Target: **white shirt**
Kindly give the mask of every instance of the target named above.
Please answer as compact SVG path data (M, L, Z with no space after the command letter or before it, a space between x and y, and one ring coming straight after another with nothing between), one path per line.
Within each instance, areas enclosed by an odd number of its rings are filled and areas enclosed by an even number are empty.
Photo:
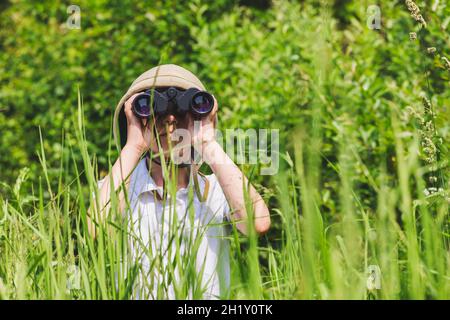
M209 182L209 192L205 202L200 202L195 191L192 173L188 187L179 189L176 193L176 199L172 199L167 193L165 203L156 197L155 191L163 195L162 187L157 186L148 171L144 157L131 174L128 195L130 206L130 242L133 260L140 263L140 271L134 293L136 299L189 299L199 296L198 292L203 292L200 296L204 299L228 298L230 282L229 248L228 237L229 233L230 209L218 180L214 174L204 176ZM176 287L181 288L183 284L188 284L188 296L181 296L176 294ZM201 194L204 194L205 182L201 176L197 175ZM189 197L189 189L192 189L193 197ZM186 288L178 292L186 292ZM193 296L193 290L198 294ZM168 267L176 265L173 269ZM189 206L189 202L194 204Z

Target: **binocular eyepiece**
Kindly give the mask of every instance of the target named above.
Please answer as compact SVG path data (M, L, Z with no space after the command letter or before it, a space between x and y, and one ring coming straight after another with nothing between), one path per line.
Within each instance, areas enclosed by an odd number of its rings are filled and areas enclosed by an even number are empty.
M132 102L132 110L137 117L143 118L147 118L151 116L163 116L169 113L175 114L183 116L188 112L200 117L205 116L212 111L214 104L214 100L211 94L205 91L198 90L197 88L190 88L186 90L180 90L174 87L170 87L162 92L152 89L145 91L136 96Z

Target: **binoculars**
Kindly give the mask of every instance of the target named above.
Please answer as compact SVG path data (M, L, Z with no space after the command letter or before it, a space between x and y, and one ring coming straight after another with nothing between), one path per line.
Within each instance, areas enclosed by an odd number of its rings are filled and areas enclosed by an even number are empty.
M207 115L212 111L214 104L214 100L211 94L205 91L202 91L196 88L190 88L186 90L180 90L174 87L170 87L162 92L152 89L146 90L135 97L132 102L132 110L137 117L143 118L147 118L151 116L163 116L169 113L184 116L187 112L191 112L193 115L201 117Z

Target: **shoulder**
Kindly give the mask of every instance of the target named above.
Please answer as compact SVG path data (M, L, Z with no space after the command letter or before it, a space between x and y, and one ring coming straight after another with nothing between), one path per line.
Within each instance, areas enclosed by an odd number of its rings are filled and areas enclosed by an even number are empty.
M131 173L129 179L130 183L129 184L129 192L134 195L139 193L140 188L144 187L147 181L145 179L147 175L145 173L145 158L141 159ZM108 175L97 181L97 185L99 189L101 188L103 184L109 177L109 175Z
M208 197L213 196L221 196L223 195L223 191L221 186L215 174L212 174L208 175L204 175L204 178L208 181L209 187Z
M97 181L97 184L98 188L101 188L103 184L106 180L107 176L105 176L105 177Z
M229 207L228 203L221 186L215 174L211 174L209 175L204 175L204 178L207 179L209 185L208 188L207 205L211 208L213 212L218 213L223 217L227 217L229 212Z
M217 178L215 174L210 174L208 175L202 174L203 178L204 177L209 181L211 182L209 183L218 183L218 182Z
M146 161L145 157L139 160L139 161L131 173L129 179L129 188L128 192L130 192L132 196L138 195L145 187L149 182L149 177L150 177L146 168L146 166L145 161Z

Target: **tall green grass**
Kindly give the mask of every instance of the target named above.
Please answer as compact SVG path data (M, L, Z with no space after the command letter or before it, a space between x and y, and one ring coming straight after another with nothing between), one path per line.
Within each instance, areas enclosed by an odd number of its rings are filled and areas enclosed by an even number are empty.
M320 7L318 19L321 23L320 32L315 31L316 26L305 20L307 53L310 58L311 78L307 81L313 94L305 117L295 130L289 130L287 142L291 148L282 148L280 172L269 179L275 188L267 199L273 222L271 231L265 238L257 238L253 231L248 237L242 236L232 225L230 234L231 282L230 295L223 298L241 299L450 299L450 235L448 173L441 174L449 166L444 154L433 163L423 162L423 128L406 126L403 109L376 90L380 85L374 80L373 91L350 92L348 100L335 102L336 71L346 66L334 65L333 27L328 7ZM130 220L117 211L117 194L111 193L112 210L104 223L98 222L98 234L94 240L89 234L87 223L88 207L93 204L99 178L96 157L89 152L84 123L83 105L79 99L77 116L73 119L72 138L63 140L59 168L50 167L44 151L45 129L42 133L39 156L41 167L41 181L31 189L23 189L29 171L23 168L14 186L3 186L8 191L0 196L0 299L132 299L138 294L143 298L150 298L143 288L135 289L139 279L147 288L153 288L152 275L160 273L168 280L155 285L159 289L156 298L164 299L167 282L174 284L176 298L202 298L201 273L195 272L194 261L198 247L198 235L189 235L188 255L181 255L179 231L193 214L191 206L185 221L177 221L175 211L165 212L171 220L169 255L175 256L169 263L164 263L162 247L153 252L149 246L144 253L153 256L150 275L142 276L139 261L131 257L130 242L139 243L140 237L129 230ZM388 133L384 123L378 123L380 148L393 157L386 160L372 163L368 152L360 147L358 121L352 121L359 111L353 109L359 95L368 100L374 96L387 110ZM430 192L429 173L440 172L435 191ZM174 178L167 186L167 194L175 195L176 188ZM325 128L335 127L336 136L332 139L325 136ZM371 40L373 31L364 29L353 20L355 30L363 30ZM240 103L249 97L237 94L232 97ZM330 139L337 153L330 159ZM282 10L284 15L297 15L296 10ZM175 167L165 166L166 175L171 170L176 177ZM368 45L364 43L353 50L367 50ZM387 85L380 92L398 90ZM254 101L257 91L251 85L251 96ZM330 210L329 197L334 199L335 207ZM325 175L324 167L333 172L334 176ZM331 181L338 183L336 189L326 184ZM277 32L285 34L284 27L278 27ZM116 159L108 159L109 169ZM114 147L110 141L108 156ZM364 177L365 185L356 177ZM180 281L173 282L176 273ZM191 189L190 200L195 195Z
M322 206L320 132L299 131L295 133L295 153L284 155L283 168L274 178L278 187L276 198L279 207L271 207L272 219L279 223L274 233L279 238L262 246L254 231L247 237L240 235L235 227L230 234L232 275L230 298L273 299L418 299L430 298L445 299L450 297L450 268L448 198L442 191L425 197L423 190L427 187L424 178L425 168L418 159L420 137L418 132L406 137L399 130L399 111L392 107L391 114L395 139L397 180L389 179L386 168L380 163L380 176L371 178L376 196L375 211L363 204L353 184L353 164L361 160L352 148L352 128L343 129L339 138L340 143L338 161L332 165L340 179L339 215L331 220ZM27 177L27 169L22 171L15 185L10 187L10 196L1 198L0 225L0 298L5 299L130 299L136 296L135 286L141 275L139 261L131 259L129 241L140 241L139 236L129 231L127 218L117 212L117 196L111 192L112 210L105 223L98 223L99 232L95 240L89 235L86 222L87 209L94 200L92 194L97 192L97 176L95 160L87 151L83 122L83 108L80 100L74 124L77 140L77 145L64 145L68 156L61 158L57 187L53 190L44 150L39 153L42 169L42 180L31 190L22 190L21 186ZM179 226L190 221L176 221L176 215L167 211L171 219L170 244L169 251L175 258L165 265L162 252L143 252L154 256L151 270L167 277L168 282L158 283L158 298L165 299L164 290L168 283L174 283L176 298L202 298L201 275L195 271L195 259L198 246L198 235L192 237L188 246L189 254L183 255L180 250ZM82 155L84 167L79 168L73 158L74 152ZM152 288L151 276L140 279L148 288ZM72 181L67 179L69 170L75 170L76 178ZM177 192L174 183L168 185L168 193ZM141 298L150 298L142 287ZM177 271L181 275L178 281L174 281ZM88 194L82 184L90 185ZM318 123L321 116L316 114Z

